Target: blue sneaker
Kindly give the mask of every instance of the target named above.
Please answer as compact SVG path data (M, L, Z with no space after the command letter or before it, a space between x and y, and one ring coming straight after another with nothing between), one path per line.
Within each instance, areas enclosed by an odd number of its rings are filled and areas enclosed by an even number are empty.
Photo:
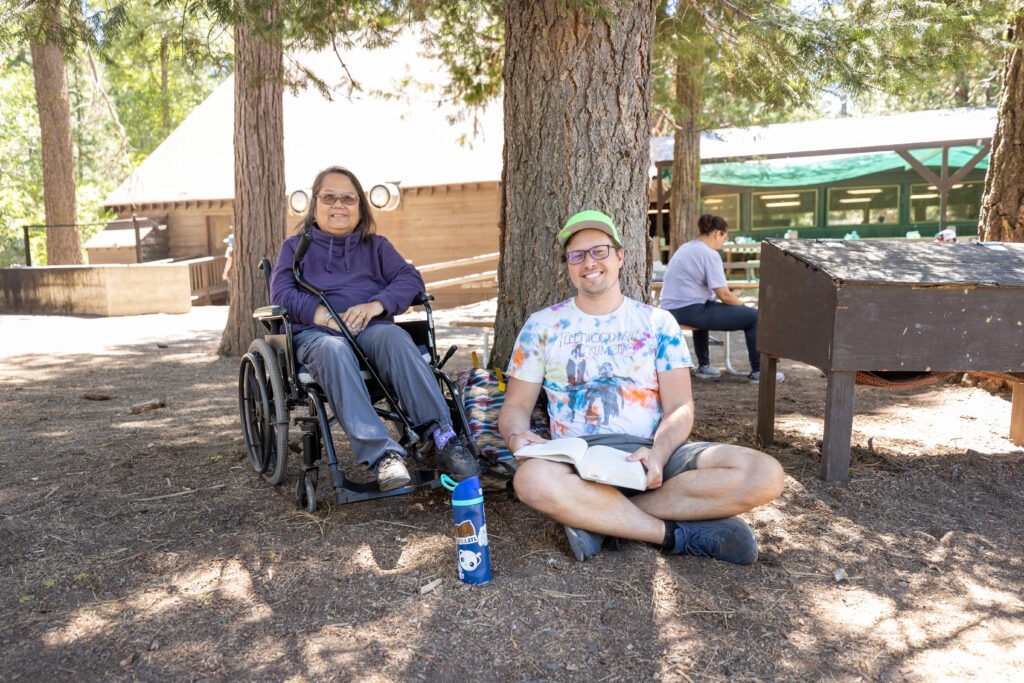
M593 557L597 555L601 549L602 544L605 536L565 525L563 525L571 549L577 560L581 562Z
M665 550L672 554L683 554L708 557L736 564L752 564L758 559L758 547L754 533L747 523L737 516L714 520L688 521L669 522L675 525L673 531L674 541L672 547Z

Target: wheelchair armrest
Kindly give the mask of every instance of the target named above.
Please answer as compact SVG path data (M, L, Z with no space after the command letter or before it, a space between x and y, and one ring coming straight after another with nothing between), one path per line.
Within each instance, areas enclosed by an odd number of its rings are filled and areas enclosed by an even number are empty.
M268 305L256 309L251 316L257 320L265 320L278 319L286 317L288 312L287 308L279 305Z
M421 305L434 300L434 295L424 292L423 292L416 295L412 302L412 305Z

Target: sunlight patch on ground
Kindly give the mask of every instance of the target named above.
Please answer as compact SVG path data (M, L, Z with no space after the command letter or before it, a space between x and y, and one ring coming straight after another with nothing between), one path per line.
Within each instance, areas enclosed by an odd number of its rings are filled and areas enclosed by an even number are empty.
M1019 680L1020 673L1024 668L1024 630L1019 619L985 618L980 622L957 631L951 639L924 645L920 652L908 659L908 665L925 679L934 680L958 680L1003 681Z
M1019 613L1024 611L1024 601L1022 601L1021 596L1011 592L1000 590L996 590L993 586L980 583L976 581L965 579L961 588L965 593L965 597L971 600L972 609L980 606L1005 610L1014 610ZM1024 631L1024 624L1021 624L1021 631Z
M818 619L836 632L845 631L855 636L870 631L877 635L887 632L891 635L896 635L892 619L895 614L895 608L891 600L879 596L867 590L852 586L821 597L813 607Z
M812 417L800 415L778 415L775 422L776 432L776 439L780 438L785 434L791 434L801 436L810 439L821 439L823 432L823 420Z
M902 670L911 670L929 680L968 678L976 680L1009 680L1006 665L1009 655L1018 665L1024 662L1024 624L1018 619L991 616L993 607L1018 614L1024 605L1017 596L974 583L968 586L966 592L945 601L915 604L913 594L908 595L906 605L897 610L893 601L854 586L817 599L814 609L818 619L829 631L847 633L851 642L867 638L885 641L889 650L905 653ZM922 611L927 612L926 625L922 621Z
M0 315L0 329L8 329L17 324L19 334L17 338L8 337L0 340L0 357L28 354L69 353L99 353L128 344L167 342L192 340L198 334L205 338L218 339L226 324L228 307L224 306L196 306L187 314L154 314L119 317L101 317Z
M680 605L681 598L687 593L678 584L673 570L667 563L669 558L657 557L657 566L652 578L652 596L653 618L656 623L671 623L677 620L682 609Z
M141 589L120 599L98 605L92 604L80 609L69 617L69 624L44 634L43 643L52 646L71 644L81 639L98 637L126 619L141 615L156 617L162 612L190 610L213 599L227 600L247 607L248 615L238 621L249 623L271 618L273 610L258 601L253 591L251 573L237 560L211 562L198 569L173 577L166 587L150 587Z
M887 443L916 443L922 451L943 452L962 452L970 449L986 452L1011 452L1021 450L1009 441L1010 403L1003 397L975 387L958 387L952 392L934 392L909 395L903 392L893 392L892 404L876 409L869 415L854 409L852 443L866 445L868 439L872 439L874 448L885 448ZM823 439L824 422L823 417L794 414L778 414L776 421L777 435L790 434L816 441ZM979 439L975 436L971 440L949 437L949 426L959 422L984 425L991 437Z

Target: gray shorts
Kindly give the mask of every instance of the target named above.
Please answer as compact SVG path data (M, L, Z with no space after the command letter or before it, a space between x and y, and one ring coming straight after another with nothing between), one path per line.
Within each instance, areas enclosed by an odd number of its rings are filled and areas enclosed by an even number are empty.
M667 480L684 472L698 468L698 456L708 448L720 444L713 442L693 442L687 441L673 452L663 469L663 480ZM581 437L591 445L604 445L633 453L640 448L652 446L654 440L629 435L609 434L596 434ZM640 492L634 490L622 489L626 494L635 494Z

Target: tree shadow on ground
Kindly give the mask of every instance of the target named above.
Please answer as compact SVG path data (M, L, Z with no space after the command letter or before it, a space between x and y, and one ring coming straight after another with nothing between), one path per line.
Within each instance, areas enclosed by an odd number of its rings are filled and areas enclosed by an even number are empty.
M443 490L345 506L332 503L327 486L315 516L295 511L293 488L299 465L293 457L285 484L272 488L253 472L242 449L237 414L237 360L214 358L211 338L198 342L128 345L103 354L9 357L0 372L5 390L0 398L0 544L0 668L13 678L79 677L108 680L436 679L458 677L486 680L787 679L933 679L981 672L996 681L1016 655L997 644L1021 640L1023 578L1018 451L924 457L912 443L855 449L853 478L846 486L817 480L817 443L804 432L783 432L777 454L787 471L786 490L778 502L747 515L762 542L761 562L745 568L692 557L666 557L645 544L629 543L583 564L571 558L561 528L500 493L486 500L494 580L483 587L457 581L450 504ZM753 444L756 388L700 387L698 436ZM817 388L810 375L803 390L798 381L779 390L796 405L812 405ZM132 415L131 406L159 397L165 407ZM83 398L86 393L108 394L108 401Z

